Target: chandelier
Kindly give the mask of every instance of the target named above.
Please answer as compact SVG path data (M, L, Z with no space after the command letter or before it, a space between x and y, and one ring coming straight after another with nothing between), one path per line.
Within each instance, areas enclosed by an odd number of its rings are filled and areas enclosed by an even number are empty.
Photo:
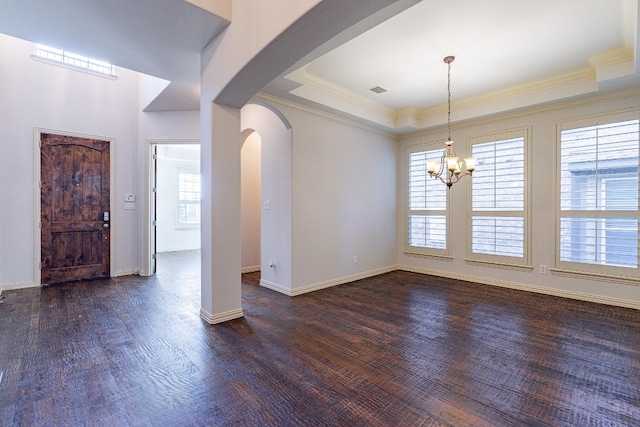
M461 161L455 151L451 137L451 63L455 60L455 56L446 56L443 60L448 66L448 113L447 117L448 127L448 139L440 161L432 160L426 160L426 167L430 177L439 179L450 188L455 183L459 181L462 176L468 175L470 176L475 169L476 159L472 157L466 158Z

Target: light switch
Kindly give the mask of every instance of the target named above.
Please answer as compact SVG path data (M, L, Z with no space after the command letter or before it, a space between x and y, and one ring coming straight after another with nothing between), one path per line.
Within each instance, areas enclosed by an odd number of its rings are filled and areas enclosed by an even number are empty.
M136 209L136 205L135 202L124 202L124 209L127 210L134 210Z

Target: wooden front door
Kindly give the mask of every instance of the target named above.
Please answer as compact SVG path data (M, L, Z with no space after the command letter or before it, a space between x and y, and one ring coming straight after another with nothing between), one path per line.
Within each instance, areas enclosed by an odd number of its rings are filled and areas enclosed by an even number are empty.
M65 281L103 277L108 277L110 273L110 183L109 170L110 152L109 141L91 139L42 133L41 138L41 260L42 264L41 279L43 284Z

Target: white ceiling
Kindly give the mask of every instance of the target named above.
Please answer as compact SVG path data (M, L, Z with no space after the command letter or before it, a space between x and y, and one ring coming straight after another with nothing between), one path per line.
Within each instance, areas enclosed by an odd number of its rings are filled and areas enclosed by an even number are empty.
M460 0L452 1L425 0L267 86L263 92L372 123L389 132L405 133L440 125L446 120L447 68L442 59L449 54L457 56L452 65L452 120L458 120L599 92L640 85L636 48L638 12L636 0ZM199 108L199 53L207 43L224 29L229 22L181 0L131 0L46 2L41 0L0 0L0 32L31 41L39 42L112 62L117 65L172 81L171 85L148 109L153 110L171 109L184 110ZM388 91L377 95L368 90L376 85Z
M150 105L149 110L190 110L199 109L199 98L200 54L204 47L230 23L226 20L205 11L183 0L65 0L61 1L39 0L0 0L0 32L8 35L106 61L115 65L171 81L170 86Z

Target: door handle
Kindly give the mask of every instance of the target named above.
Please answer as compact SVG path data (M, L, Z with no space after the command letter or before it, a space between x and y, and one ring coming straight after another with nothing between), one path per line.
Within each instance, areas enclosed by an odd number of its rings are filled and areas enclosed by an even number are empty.
M109 228L109 224L108 223L104 223L103 226L103 228Z

